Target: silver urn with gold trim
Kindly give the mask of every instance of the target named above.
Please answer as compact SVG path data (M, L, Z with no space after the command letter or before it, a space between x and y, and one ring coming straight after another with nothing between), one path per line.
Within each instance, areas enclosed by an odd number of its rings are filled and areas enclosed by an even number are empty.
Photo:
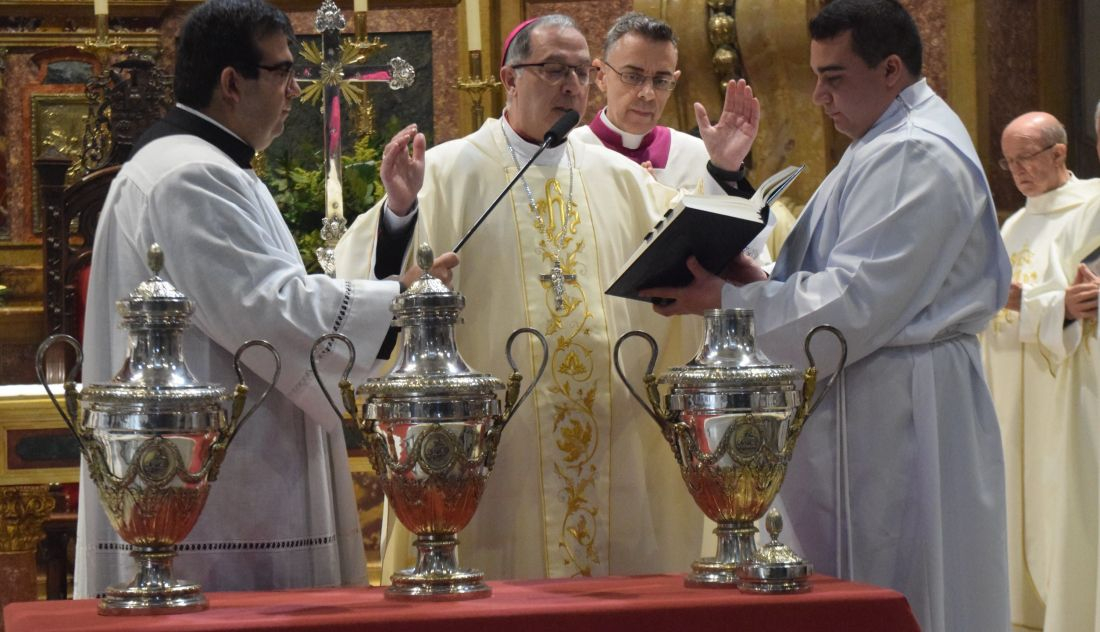
M807 418L830 387L846 361L846 340L836 328L824 324L811 330L804 341L809 367L802 373L790 365L774 364L756 348L752 310L733 309L706 311L704 340L696 357L685 366L672 368L658 378L653 373L658 351L655 339L642 331L631 331L621 336L614 347L615 369L634 397L658 423L680 467L682 477L700 510L717 524L717 553L695 561L685 583L691 586L738 586L738 568L755 559L755 521L763 516L779 491L796 441ZM838 365L817 400L810 404L815 390L817 369L810 351L810 340L822 329L834 334L840 342L841 354ZM651 357L644 378L646 397L640 396L623 373L619 359L619 347L630 337L643 337L651 346ZM662 396L659 385L668 385Z
M239 381L233 390L217 385L200 383L189 370L183 356L183 331L188 327L194 304L158 275L164 261L160 248L155 243L148 254L153 276L116 304L130 335L128 355L121 368L109 383L85 385L79 393L73 378L83 359L79 343L69 335L53 335L40 344L37 355L38 377L67 425L77 438L90 476L99 490L101 502L114 529L131 547L138 569L131 583L109 587L97 610L103 615L169 614L205 610L209 605L198 584L172 578L172 565L177 543L184 539L196 524L229 445L242 425L272 389L270 385L247 411L243 410L248 390L241 375L240 358L247 347L262 346L274 355L275 370L268 384L275 384L281 366L278 354L267 341L248 341L237 350L234 361ZM59 341L74 347L78 361L65 381L64 407L57 401L45 378L45 359L48 349Z
M348 346L352 356L339 385L344 405L365 437L371 463L400 522L416 536L417 561L415 567L395 572L384 597L402 600L452 600L488 597L491 591L479 570L459 567L456 536L473 517L494 464L498 444L506 424L541 378L548 358L546 338L533 328L518 328L507 339L506 358L513 370L507 385L490 375L473 371L462 359L455 343L455 329L466 299L426 272L391 304L396 324L402 328L402 349L396 365L387 376L367 380L355 390L347 378L355 361L352 342L338 333L320 337L313 347L313 361L320 347L338 339ZM520 334L534 335L542 347L542 361L530 385L520 395L521 377L512 356L512 344ZM432 250L423 244L416 255L419 267L429 271L433 260ZM506 388L503 408L496 392ZM326 397L341 414L326 389Z

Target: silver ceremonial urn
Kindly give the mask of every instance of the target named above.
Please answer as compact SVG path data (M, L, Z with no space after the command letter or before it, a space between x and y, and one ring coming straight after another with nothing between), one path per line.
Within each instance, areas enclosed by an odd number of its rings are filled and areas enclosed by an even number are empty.
M453 333L466 299L426 272L390 305L397 325L402 328L402 349L396 365L386 377L370 379L354 390L347 378L355 362L352 341L339 334L328 334L316 340L310 361L315 363L319 347L338 339L348 346L351 357L339 384L344 406L365 437L370 461L400 522L416 536L417 561L415 567L393 573L384 597L401 600L452 600L488 597L491 591L479 570L459 568L456 535L472 519L493 466L502 430L542 376L548 358L546 338L533 328L518 328L507 339L506 358L513 371L508 383L503 410L496 393L506 385L491 375L474 372L459 355ZM521 376L512 357L512 343L522 333L532 334L542 346L542 362L530 386L520 395ZM433 261L432 251L424 244L417 252L417 264L427 272ZM343 415L322 383L321 387L338 415Z
M772 364L755 346L753 311L738 309L706 311L704 340L696 357L685 366L673 368L658 378L653 373L658 351L655 339L642 331L631 331L621 336L614 347L615 369L632 394L659 425L673 452L689 491L705 515L716 522L717 554L695 561L685 583L690 586L737 586L737 567L752 560L756 550L754 522L762 517L780 489L796 440L808 415L813 411L844 365L847 341L833 326L821 325L810 331L804 342L809 368L802 374L792 366ZM809 347L812 337L823 329L837 336L842 349L839 363L816 402L811 405L816 383L816 367ZM619 348L630 336L646 339L652 350L644 381L647 398L643 399L626 378L621 367ZM668 385L667 394L661 395L658 384ZM795 385L802 378L801 392Z
M130 583L109 587L97 610L104 615L168 614L205 610L209 605L199 585L171 577L176 544L186 537L198 519L228 447L244 422L269 394L270 385L249 410L243 411L248 389L241 376L240 359L247 347L261 345L274 355L275 370L269 384L274 384L280 371L280 357L268 342L255 340L244 343L236 352L234 363L239 381L232 393L223 386L199 383L189 370L183 356L183 335L193 311L193 303L158 275L164 256L155 243L148 254L153 277L139 284L129 297L116 303L129 334L128 356L110 383L85 385L78 394L73 378L83 359L79 344L73 337L59 334L48 338L37 348L37 375L67 425L77 438L90 476L99 490L101 502L114 529L130 545L139 570ZM44 360L48 349L59 340L75 348L77 360L65 383L65 407L61 406L46 382ZM231 412L227 414L224 405L231 402Z

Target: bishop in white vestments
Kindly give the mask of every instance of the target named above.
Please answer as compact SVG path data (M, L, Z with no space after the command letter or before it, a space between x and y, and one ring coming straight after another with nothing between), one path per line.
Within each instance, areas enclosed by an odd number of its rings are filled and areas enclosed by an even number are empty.
M645 170L619 154L571 139L545 151L461 250L463 262L454 286L467 297L464 323L457 328L458 349L472 367L501 377L509 373L503 345L510 332L525 325L545 332L552 352L545 377L504 431L495 465L473 521L459 534L461 563L484 570L489 578L535 578L684 571L699 554L703 519L683 484L668 443L613 373L611 350L617 338L630 329L643 329L658 338L664 365L684 364L698 347L697 327L656 317L645 303L608 297L602 294L651 226L660 219L676 192L657 183ZM546 16L524 25L511 43L502 76L509 98L504 117L490 119L473 135L432 148L423 158L423 187L415 190L401 186L409 177L387 186L387 201L355 221L337 248L337 273L346 276L378 276L379 233L395 212L416 205L414 244L425 240L437 249L453 246L537 149L537 142L566 109L584 108L591 63L584 37L566 16ZM624 345L623 367L639 381L649 350L643 345ZM411 563L406 535L388 545L389 570ZM383 172L400 163L410 136L399 136L388 150ZM540 360L534 344L517 354L527 377ZM421 158L417 142L408 160L413 168Z

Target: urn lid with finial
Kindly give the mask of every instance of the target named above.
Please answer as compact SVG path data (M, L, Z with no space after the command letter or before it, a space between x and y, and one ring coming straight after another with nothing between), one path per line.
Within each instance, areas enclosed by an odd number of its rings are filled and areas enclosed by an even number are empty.
M472 370L459 354L455 340L455 325L462 322L461 313L465 306L465 298L430 273L435 255L426 242L417 248L417 265L425 272L391 303L395 324L402 328L401 354L395 366L387 376L366 380L357 391L360 396L373 397L372 408L379 417L396 416L407 408L405 404L390 406L387 401L430 396L453 398L495 399L494 391L504 388L504 383L492 376Z
M765 527L771 539L769 543L753 552L750 558L740 566L737 572L739 588L744 592L793 593L808 591L810 587L808 581L813 569L812 565L801 558L788 546L777 539L783 527L782 517L778 509L772 507L768 512L765 519Z
M422 243L417 249L416 261L418 267L424 272L406 290L392 301L391 308L398 326L420 322L427 318L431 320L455 323L462 322L460 315L465 306L465 298L430 273L434 259L433 251L427 243Z
M98 424L139 424L148 422L147 412L180 412L205 410L217 406L230 395L228 389L219 385L200 383L190 371L185 361L183 347L183 332L189 326L194 307L193 302L170 282L159 276L164 264L164 252L156 242L148 250L147 259L152 275L137 285L128 297L117 302L117 309L129 334L128 354L119 370L109 383L86 385L80 396L86 408L107 413L96 417Z

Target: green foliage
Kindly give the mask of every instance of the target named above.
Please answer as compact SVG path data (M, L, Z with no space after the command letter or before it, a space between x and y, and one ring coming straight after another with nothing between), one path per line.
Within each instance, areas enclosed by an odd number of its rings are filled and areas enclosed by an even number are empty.
M324 214L325 192L321 150L307 153L309 164L304 164L288 153L260 170L260 177L268 186L294 237L309 272L321 272L314 251L321 245L320 228ZM351 151L342 156L342 181L344 213L349 226L357 216L371 208L384 194L379 172L383 147L388 139L397 131L397 121L391 120L380 134L360 137L353 145Z

